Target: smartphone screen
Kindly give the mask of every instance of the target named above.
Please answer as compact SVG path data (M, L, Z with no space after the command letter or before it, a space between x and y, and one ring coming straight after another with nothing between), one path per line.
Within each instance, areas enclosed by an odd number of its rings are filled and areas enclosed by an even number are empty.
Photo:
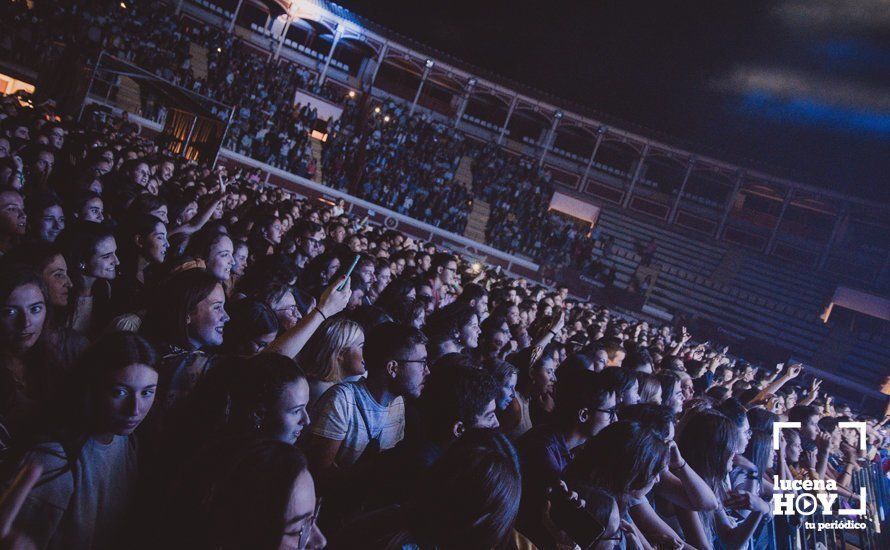
M358 262L360 258L360 254L356 254L356 255L351 265L346 273L344 281L337 287L337 290L340 291L344 288L346 283L351 275Z

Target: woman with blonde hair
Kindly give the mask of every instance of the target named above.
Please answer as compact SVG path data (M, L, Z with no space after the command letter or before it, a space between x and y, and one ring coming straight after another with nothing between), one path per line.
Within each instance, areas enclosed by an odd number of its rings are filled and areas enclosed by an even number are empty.
M363 330L358 323L344 318L336 318L325 321L313 335L304 349L297 357L298 363L306 372L310 387L309 406L310 410L318 398L330 387L351 377L361 376L365 373L363 349L365 339Z

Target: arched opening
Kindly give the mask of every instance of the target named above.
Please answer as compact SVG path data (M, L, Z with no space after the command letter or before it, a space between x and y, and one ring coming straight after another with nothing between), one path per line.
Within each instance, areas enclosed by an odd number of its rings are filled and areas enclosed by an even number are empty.
M540 112L536 112L528 108L521 108L517 107L512 114L508 127L510 134L510 139L520 143L524 143L528 145L537 145L543 137L551 123L549 119Z
M474 91L469 95L467 107L464 112L464 118L472 123L485 127L493 131L499 131L505 121L509 108L508 103L498 96L485 91Z
M419 85L423 70L416 64L409 60L395 57L387 57L378 71L375 86L408 102L412 101Z
M612 175L623 179L631 177L631 173L640 157L640 151L633 145L629 143L615 140L605 137L598 151L595 160L595 167Z
M596 135L585 127L577 125L564 123L557 126L553 146L553 152L558 155L562 156L579 163L585 165L589 159L595 145L596 139Z

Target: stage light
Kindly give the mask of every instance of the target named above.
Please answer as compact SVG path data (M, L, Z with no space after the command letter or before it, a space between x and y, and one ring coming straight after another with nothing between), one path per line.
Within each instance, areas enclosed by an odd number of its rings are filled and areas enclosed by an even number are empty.
M355 91L350 90L348 93L348 97L350 98L354 98L356 94L355 95Z
M374 112L375 114L379 114L381 111L380 107L375 107Z
M390 117L387 115L385 116L384 117L384 122L388 122L390 121Z
M428 59L425 62L425 64L426 68L431 69L433 66L435 61Z
M218 47L217 50L217 52L221 53L222 49L221 51L221 47Z
M127 9L127 6L125 2L120 2L119 6L123 9Z

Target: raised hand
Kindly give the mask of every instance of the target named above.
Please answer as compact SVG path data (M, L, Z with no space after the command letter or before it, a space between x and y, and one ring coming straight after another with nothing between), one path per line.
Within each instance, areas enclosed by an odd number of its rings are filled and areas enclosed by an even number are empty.
M0 549L21 550L36 548L33 542L13 532L12 527L28 495L42 474L42 467L34 464L26 464L19 473L11 485L0 498Z
M351 280L345 276L343 276L327 287L320 297L318 303L317 308L323 313L326 318L336 314L345 309L349 301L351 294ZM337 288L343 285L342 289Z
M796 377L802 373L803 367L801 364L797 363L789 366L785 374L786 379L791 379Z

